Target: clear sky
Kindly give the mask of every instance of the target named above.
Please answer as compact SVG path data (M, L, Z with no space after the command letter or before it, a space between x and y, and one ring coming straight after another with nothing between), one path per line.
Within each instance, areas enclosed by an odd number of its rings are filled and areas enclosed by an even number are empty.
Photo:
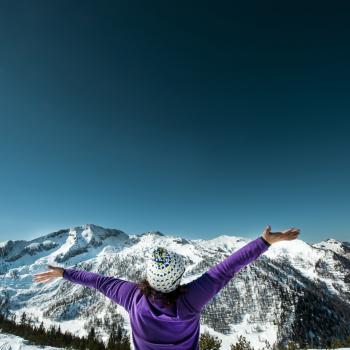
M60 229L88 223L120 229L131 235L152 230L189 238L212 238L221 234L255 237L269 223L274 231L294 226L301 228L300 238L311 243L330 237L350 241L350 157L350 89L349 2L252 2L132 1L46 1L0 1L0 239L30 239Z

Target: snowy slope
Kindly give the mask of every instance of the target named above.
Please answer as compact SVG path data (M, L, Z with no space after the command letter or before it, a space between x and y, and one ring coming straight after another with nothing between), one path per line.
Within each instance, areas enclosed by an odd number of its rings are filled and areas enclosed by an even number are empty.
M313 246L318 248L331 250L338 254L345 256L350 259L350 243L348 242L343 241L343 242L330 238L327 239L318 243L313 244Z
M133 281L137 281L144 276L144 250L157 245L166 247L183 255L188 263L182 285L199 276L212 266L257 237L247 238L223 235L210 240L187 240L181 237L167 236L157 230L137 235L129 235L119 230L103 228L97 225L87 224L47 234L32 241L8 241L0 243L0 301L8 306L10 311L18 315L25 311L39 322L43 319L46 326L59 323L63 331L68 330L84 336L93 323L103 339L107 339L110 323L122 322L126 330L131 331L128 316L125 310L94 290L59 279L46 284L33 284L32 275L45 270L48 263L58 266L80 268ZM263 347L265 339L272 343L284 341L291 338L312 340L317 345L330 336L326 331L333 328L339 330L337 336L342 336L350 321L350 262L346 248L335 250L320 244L311 245L299 239L277 243L251 264L243 268L227 286L207 305L201 317L202 331L206 328L221 337L227 346L237 340L240 334L246 336L255 348ZM346 247L346 242L341 243Z
M27 341L22 338L9 334L0 332L0 349L3 350L37 350L39 347L35 345L30 345L30 342ZM47 346L42 346L44 347L40 347L40 349L47 350L58 350L63 348L59 348Z

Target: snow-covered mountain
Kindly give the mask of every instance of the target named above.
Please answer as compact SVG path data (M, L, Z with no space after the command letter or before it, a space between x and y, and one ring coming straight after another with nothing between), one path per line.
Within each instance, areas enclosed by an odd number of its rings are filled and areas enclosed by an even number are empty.
M331 238L327 238L327 239L318 243L313 244L314 247L316 247L324 249L328 249L334 251L334 252L339 254L345 256L350 259L350 243L348 242L341 242Z
M108 229L92 224L88 224L77 227L60 230L29 241L20 240L14 241L10 240L0 243L0 305L19 315L24 311L39 322L43 320L45 325L60 324L63 331L67 330L84 336L92 323L105 341L112 322L119 322L131 333L128 316L124 309L96 291L60 279L44 284L33 284L32 275L46 270L47 264L84 269L137 282L144 274L144 262L143 253L146 248L158 245L164 246L181 254L186 258L188 267L183 278L182 285L198 277L209 268L259 235L252 235L251 239L225 235L209 240L189 240L179 237L165 235L157 230L137 235L129 235L120 230ZM236 342L240 335L246 336L255 348L263 347L266 338L271 344L293 340L300 343L304 341L316 348L324 346L325 342L333 337L342 339L350 335L350 243L330 239L313 245L297 239L292 241L285 241L274 244L254 262L240 270L230 282L205 308L201 317L201 331L207 330L223 339L222 349L230 349L229 345Z

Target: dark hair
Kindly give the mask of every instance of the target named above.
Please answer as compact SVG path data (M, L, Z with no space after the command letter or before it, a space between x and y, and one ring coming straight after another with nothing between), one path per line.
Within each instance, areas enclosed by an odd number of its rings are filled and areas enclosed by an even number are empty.
M175 290L171 292L165 293L160 292L151 287L147 279L143 279L138 282L138 286L144 296L145 295L153 299L154 300L156 296L162 301L163 305L167 306L171 306L177 299L179 297L183 294L187 292L187 287L184 285L179 285Z

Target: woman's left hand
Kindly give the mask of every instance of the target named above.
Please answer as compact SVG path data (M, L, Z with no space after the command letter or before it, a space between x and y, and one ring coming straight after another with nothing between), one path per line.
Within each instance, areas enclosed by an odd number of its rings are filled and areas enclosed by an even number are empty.
M289 229L282 231L275 232L271 232L271 227L272 226L268 225L267 226L264 230L262 237L268 242L271 244L281 241L288 240L293 240L297 238L300 233L300 229L293 227Z
M37 274L34 274L34 278L35 282L47 282L51 281L51 280L59 277L63 277L64 268L56 267L49 265L48 264L49 271Z

